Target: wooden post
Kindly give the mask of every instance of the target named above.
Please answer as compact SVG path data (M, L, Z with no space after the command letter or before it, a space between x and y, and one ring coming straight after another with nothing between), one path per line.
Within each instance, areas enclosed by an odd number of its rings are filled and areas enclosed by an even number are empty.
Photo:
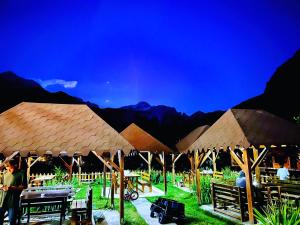
M124 154L120 149L118 152L119 158L119 162L120 162L119 166L120 170L120 202L119 201L120 205L119 207L120 209L120 223L123 224L124 222Z
M148 170L150 177L151 175L151 168L152 158L153 154L152 156L151 152L148 152Z
M194 162L194 158L192 154L188 153L188 158L190 162L191 166L191 175L192 187L194 184L194 171L195 167Z
M249 149L243 149L243 155L244 167L244 171L246 179L246 188L247 196L248 208L249 220L250 224L254 224L253 204L253 193L252 180L251 167L250 162L250 158L248 152Z
M194 150L194 156L195 164L194 162L195 168L195 173L196 183L195 181L196 185L197 199L198 204L200 205L201 203L201 191L200 176L200 172L198 168L199 164L199 154L198 150Z
M216 161L216 149L212 149L212 156L213 168L213 172L216 173L217 172Z
M256 181L259 183L261 183L261 177L259 165L258 164L255 168ZM254 147L252 147L253 151L254 162L255 161L256 161L259 155L258 151L259 150Z
M28 158L27 165L27 182L29 185L30 179L30 173L31 165L32 157L29 156Z
M113 168L114 167L111 167L110 172L110 179L111 185L110 189L111 187L110 191L111 197L110 195L111 201L111 207L114 208L114 189L115 191L114 182L113 171L114 173ZM113 163L114 159L114 155L111 155L111 159L110 159Z
M103 189L102 190L103 194L102 194L105 198L106 196L106 174L107 168L105 164L103 164Z
M165 154L166 153L162 152L163 164L163 168L164 182L164 190L165 196L167 193L167 184L166 169L166 163Z
M79 156L78 159L78 172L79 176L78 174L79 178L78 176L79 180L78 178L79 184L81 184L81 171L82 173L81 168L82 156Z
M172 180L174 186L175 184L175 156L176 155L172 154Z

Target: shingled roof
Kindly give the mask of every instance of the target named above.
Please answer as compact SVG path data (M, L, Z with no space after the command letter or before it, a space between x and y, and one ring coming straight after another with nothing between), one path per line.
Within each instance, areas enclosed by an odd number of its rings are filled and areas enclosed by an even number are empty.
M238 145L247 148L251 146L256 146L263 145L267 146L276 145L300 145L300 128L299 126L267 112L262 110L240 109L230 109L211 126L191 147L193 149L204 149L216 147L216 148L232 146L231 147Z
M127 155L134 147L116 131L95 113L87 105L58 104L40 103L32 103L24 102L0 114L0 152L7 156L11 154L15 151L20 151L21 155L25 156L30 152L36 152L43 155L46 151L51 151L53 155L58 155L61 151L66 151L69 156L75 153L79 153L86 155L93 150L100 154L104 152L110 152L114 153L118 150L123 150Z
M182 139L176 144L176 148L177 148L179 152L186 152L191 149L190 148L193 143L210 127L209 125L205 125L197 128L192 131L186 136ZM200 146L199 147L200 149Z
M130 125L121 132L121 134L124 138L128 140L128 142L134 146L136 150L141 151L149 151L155 153L162 153L160 152L170 153L171 149L165 145L145 131L136 125L136 124L133 123Z

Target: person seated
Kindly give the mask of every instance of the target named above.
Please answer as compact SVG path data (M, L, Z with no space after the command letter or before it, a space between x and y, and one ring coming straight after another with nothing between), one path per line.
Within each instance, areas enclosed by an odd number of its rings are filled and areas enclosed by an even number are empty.
M239 172L239 176L236 180L236 186L243 188L246 188L246 181L245 174L242 170Z
M280 164L281 168L280 167L277 171L277 175L279 178L279 180L284 181L288 179L289 179L289 174L290 176L288 169L284 167L284 164Z

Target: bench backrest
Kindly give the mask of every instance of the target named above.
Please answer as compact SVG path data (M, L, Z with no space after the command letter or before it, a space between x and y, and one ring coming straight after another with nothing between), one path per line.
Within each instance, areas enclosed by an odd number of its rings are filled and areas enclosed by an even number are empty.
M151 181L151 177L150 174L149 174L145 172L141 172L141 179L149 182Z
M223 172L216 171L213 173L213 177L216 178L223 178L224 177Z

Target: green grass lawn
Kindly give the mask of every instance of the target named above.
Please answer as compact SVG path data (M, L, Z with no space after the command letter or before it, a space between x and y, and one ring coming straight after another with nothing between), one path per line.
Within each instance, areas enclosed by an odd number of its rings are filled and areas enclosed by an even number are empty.
M221 218L217 218L209 213L200 209L197 203L197 199L196 198L193 194L185 192L178 188L173 186L169 185L167 195L164 197L175 200L185 204L185 214L187 219L187 223L185 224L194 225L211 225L209 224L216 225L234 225L235 223L229 221ZM156 197L148 197L147 199L152 202L158 198ZM163 190L163 184L159 184L155 186L159 188L159 189Z
M185 204L185 212L187 220L186 224L193 225L229 225L234 225L236 224L221 218L218 218L200 209L197 203L197 200L195 196L189 193L185 192L178 188L168 185L168 192L166 198L174 199ZM144 220L138 213L133 205L129 202L125 201L125 225L145 225L147 224ZM110 208L110 201L106 198L101 197L102 185L96 184L92 184L93 192L93 207L97 209ZM76 188L80 188L80 191L76 194L75 199L85 199L86 195L86 191L88 186L86 183L81 185ZM115 199L115 209L119 211L119 199ZM152 202L158 198L156 197L149 197L148 200ZM155 186L163 190L163 184L159 184Z
M124 204L125 212L125 225L147 225L147 224L143 218L138 214L135 208L132 204L131 202L125 201L125 206ZM93 206L95 209L99 209L110 208L110 199L105 198L101 197L100 193L101 193L102 189L102 185L96 184L92 184L93 194ZM85 199L86 197L86 191L88 187L88 185L87 184L83 184L79 186L76 188L80 188L80 192L76 193L75 199ZM115 209L119 211L119 199L115 199Z

